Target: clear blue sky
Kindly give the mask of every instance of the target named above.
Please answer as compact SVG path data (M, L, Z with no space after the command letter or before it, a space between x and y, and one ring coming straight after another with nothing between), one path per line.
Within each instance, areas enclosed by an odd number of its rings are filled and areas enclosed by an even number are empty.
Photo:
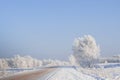
M72 53L72 45L74 38L85 35L89 34L93 36L94 37L101 48L101 55L104 56L110 56L120 54L120 0L1 0L0 3L0 57L10 57L16 54L25 55L30 55L36 58L42 59L45 58L60 59L64 59L66 60L68 56Z

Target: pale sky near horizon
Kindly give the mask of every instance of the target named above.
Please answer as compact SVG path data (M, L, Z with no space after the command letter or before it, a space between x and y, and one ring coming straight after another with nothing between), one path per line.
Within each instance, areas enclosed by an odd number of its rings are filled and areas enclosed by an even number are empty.
M71 53L72 55L72 45L74 38L78 37L82 37L84 35L91 35L95 38L97 43L100 45L101 49L101 56L110 56L120 54L120 0L58 0L18 0L3 0L1 1L0 2L0 57L10 57L17 54L22 55L29 55L33 57L41 59L48 58L66 60Z

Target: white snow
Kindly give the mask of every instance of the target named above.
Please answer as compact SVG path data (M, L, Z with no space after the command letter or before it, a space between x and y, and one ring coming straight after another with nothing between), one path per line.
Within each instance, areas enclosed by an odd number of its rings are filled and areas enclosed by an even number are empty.
M117 65L119 64L120 65L120 63L109 63L109 64L108 63L103 65L103 64L99 64L99 68L88 68L86 69L86 68L77 68L77 69L79 72L82 72L83 74L86 74L90 76L96 77L96 80L101 80L102 79L102 80L120 80L120 66L116 66ZM104 68L105 66L109 66L109 67ZM114 66L115 65L115 66ZM98 78L98 79L97 78Z
M111 63L112 64L108 63L110 64L106 64L102 65L104 64L99 64L99 66L104 66L108 65L112 67L106 68L102 67L96 68L82 68L73 66L72 68L72 66L68 67L61 67L56 70L52 72L47 74L38 80L120 80L120 66L116 67L115 65L113 68L113 64L115 63ZM114 64L120 64L120 63L116 63Z
M89 76L85 74L83 74L80 72L79 72L72 68L60 68L55 71L49 74L47 74L47 77L44 77L44 76L38 80L97 80L93 77Z

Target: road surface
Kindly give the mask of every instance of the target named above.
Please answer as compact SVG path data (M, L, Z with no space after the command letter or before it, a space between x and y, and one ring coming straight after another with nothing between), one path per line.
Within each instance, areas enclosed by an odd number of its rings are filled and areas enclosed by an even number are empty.
M46 68L41 70L35 71L28 71L30 72L22 73L18 74L7 77L1 78L0 80L39 80L39 78L49 73L54 71L55 70L57 69L55 68Z

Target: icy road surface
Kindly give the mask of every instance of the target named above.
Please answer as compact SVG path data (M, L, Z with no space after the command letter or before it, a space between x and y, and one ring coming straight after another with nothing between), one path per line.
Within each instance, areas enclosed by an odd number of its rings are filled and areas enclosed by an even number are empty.
M1 78L0 79L1 80L40 80L38 79L45 75L49 73L54 71L55 70L57 69L55 68L44 68L46 69L38 70L28 71L17 73L14 75L9 76Z
M0 79L1 80L97 80L92 77L81 73L77 71L73 68L72 67L68 68L62 67L58 67L56 68L46 68L42 70L35 71L25 72L11 76L4 78Z

